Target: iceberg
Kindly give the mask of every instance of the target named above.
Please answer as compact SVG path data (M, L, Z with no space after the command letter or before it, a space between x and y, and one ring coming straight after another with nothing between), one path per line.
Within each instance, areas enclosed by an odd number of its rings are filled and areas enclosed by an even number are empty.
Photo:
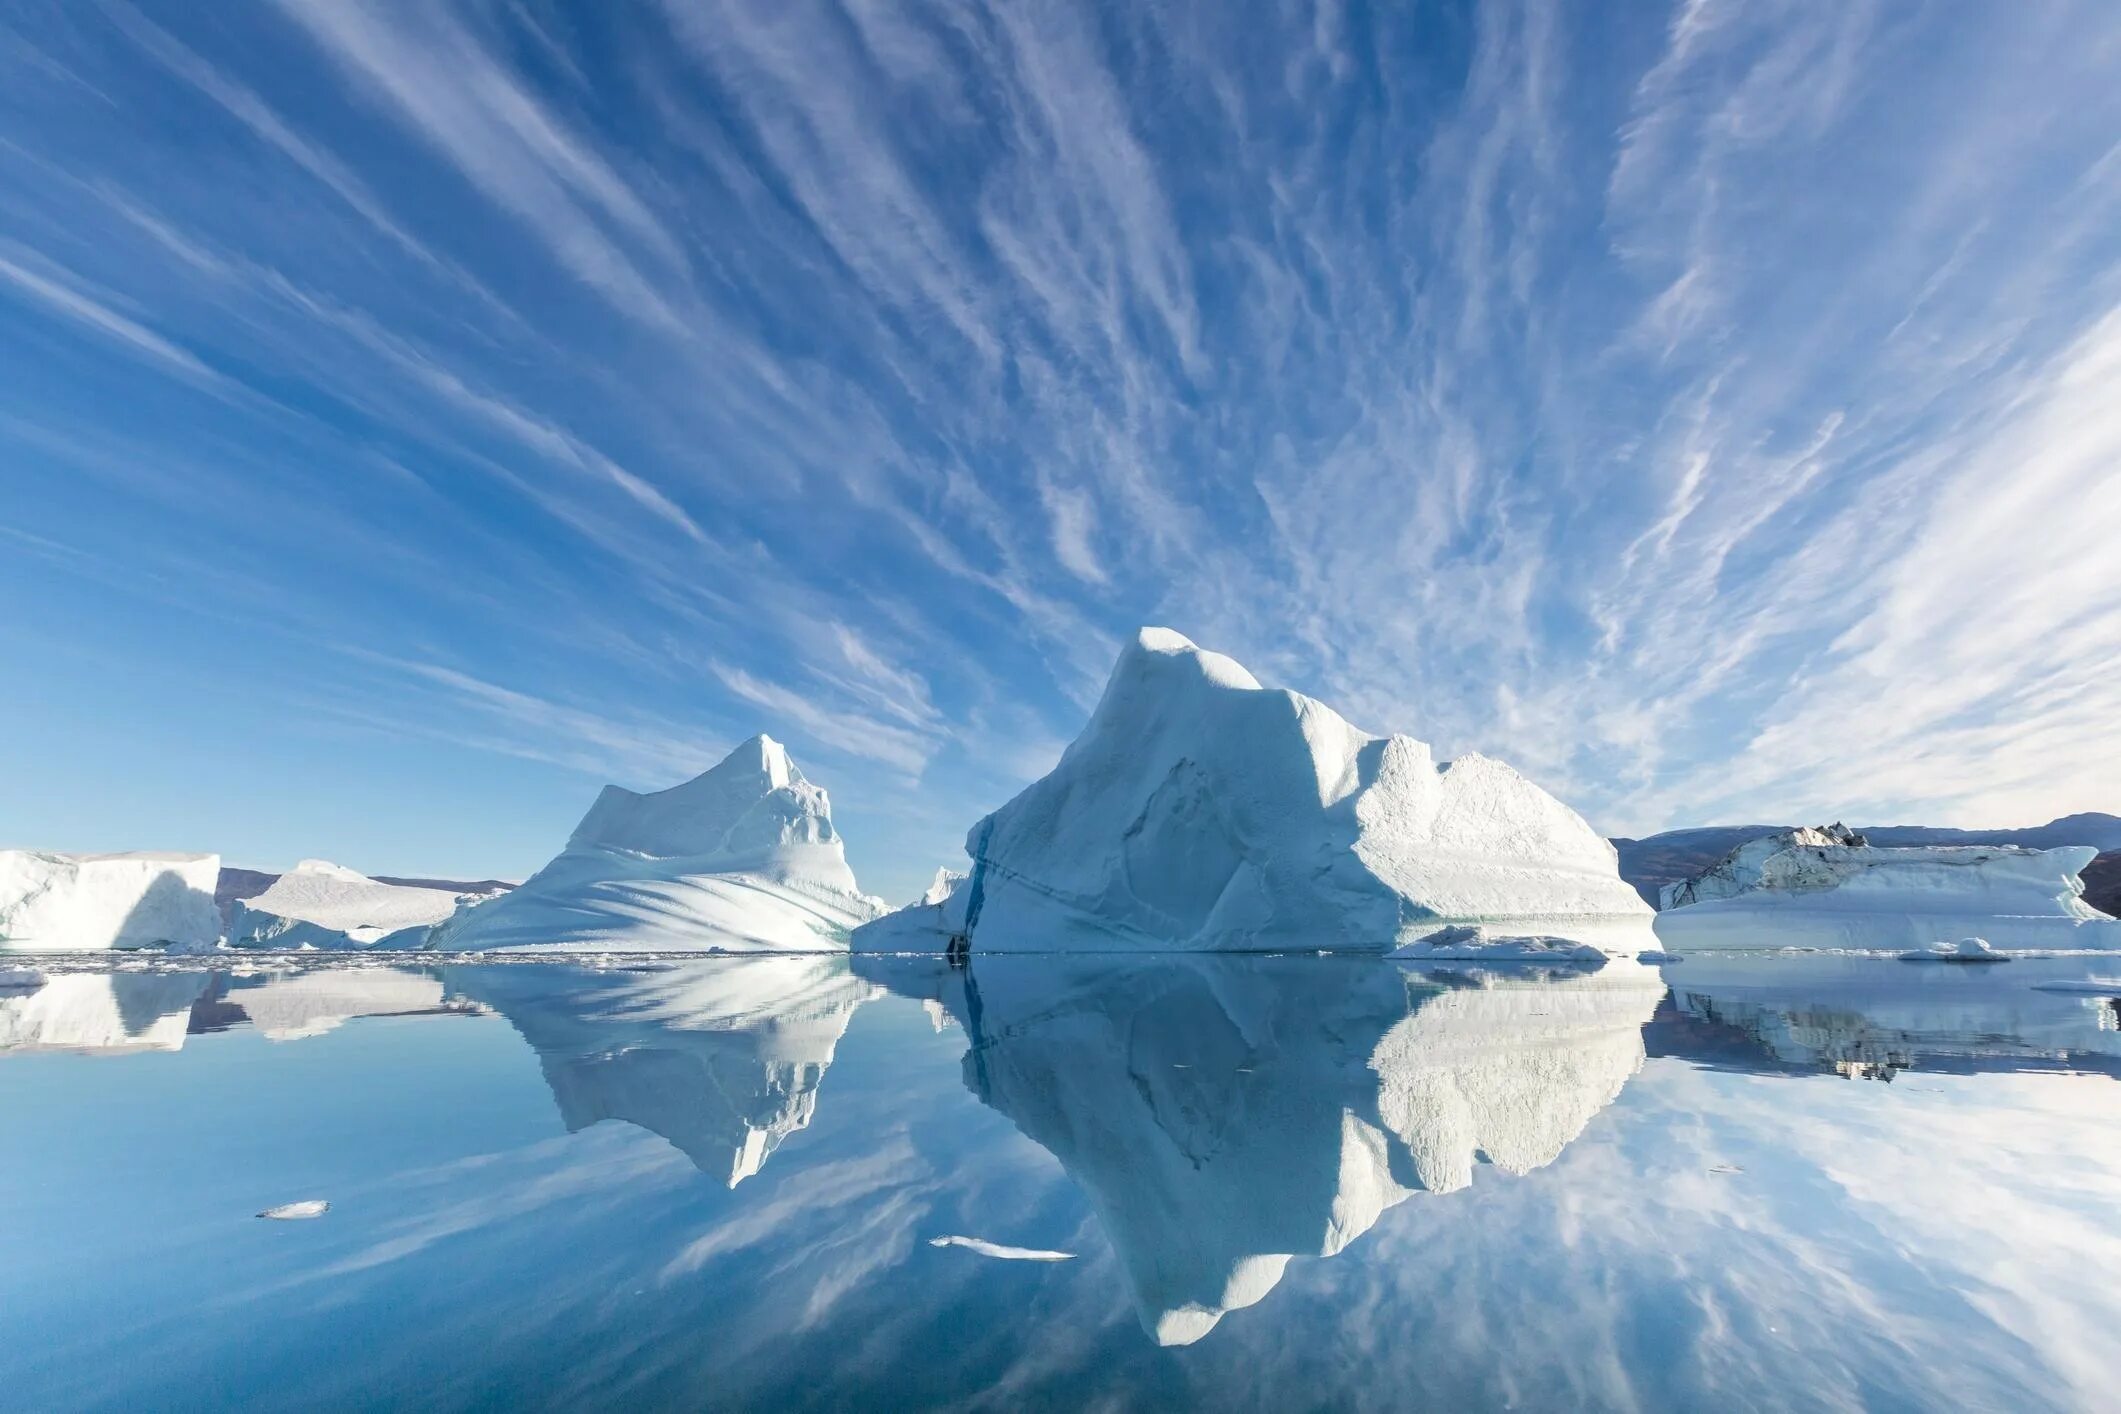
M2012 960L2009 955L1996 951L1984 938L1970 937L1955 942L1938 942L1925 949L1910 950L1899 955L1901 961L1938 962L1966 964L1979 964L2007 962Z
M220 937L220 921L213 900L220 867L219 855L157 852L79 854L15 849L0 851L0 946L43 953L169 946L191 949L211 947Z
M258 895L232 903L228 937L230 947L293 949L308 947L331 949L379 946L386 949L424 946L431 928L451 917L463 902L479 902L486 895L464 895L442 889L389 884L324 860L305 859Z
M1295 1256L1333 1257L1415 1193L1445 1194L1468 1186L1479 1161L1516 1174L1551 1163L1642 1065L1641 1031L1665 990L1655 971L1624 960L1554 978L1450 975L1432 979L1365 960L1246 956L974 957L967 966L857 955L854 970L904 995L943 1004L966 1031L965 1085L1055 1157L1089 1199L1126 1277L1141 1325L1161 1345L1194 1343L1231 1311L1258 1303L1280 1282Z
M649 795L607 785L574 832L564 851L520 887L487 903L460 912L433 930L432 943L439 948L469 950L542 948L581 951L845 951L849 931L885 911L880 901L860 893L833 825L826 791L808 782L780 744L761 734L739 746L723 761L689 782Z
M1577 922L1648 918L1650 909L1618 875L1616 850L1568 807L1499 761L1472 754L1439 763L1427 745L1407 736L1372 737L1309 696L1264 688L1242 666L1167 629L1146 628L1124 649L1089 723L1049 774L972 828L967 845L972 870L963 888L963 945L973 951L1385 951L1445 923L1510 921L1523 933L1569 933ZM858 950L894 950L906 933L898 926L855 938ZM949 904L917 906L947 924Z
M953 944L963 946L969 874L941 866L920 900L859 926L850 936L850 946L857 951L876 953L931 953L947 951Z
M2079 873L2096 855L2088 845L2036 849L2005 845L1877 846L1838 826L1780 832L1742 844L1696 878L1665 886L1654 927L1659 939L1673 951L1800 946L1894 951L1925 947L1941 935L1974 934L2003 947L2121 948L2121 924L2084 903Z
M499 1012L536 1051L545 1079L569 1133L610 1119L630 1123L663 1137L701 1170L734 1186L756 1173L784 1139L811 1123L820 1084L855 1010L881 990L850 975L845 958L780 956L691 962L656 972L529 966L449 967L443 973L449 992Z

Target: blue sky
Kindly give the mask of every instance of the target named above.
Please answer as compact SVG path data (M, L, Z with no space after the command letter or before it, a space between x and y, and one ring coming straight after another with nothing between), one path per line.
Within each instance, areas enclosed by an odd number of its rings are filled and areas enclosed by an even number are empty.
M375 871L524 874L553 852L603 780L656 789L764 728L829 789L864 884L903 896L1077 729L1123 634L1163 622L1380 730L1505 756L1615 834L1744 817L2017 824L2121 802L2121 13L2108 4L1254 5L388 3L282 0L243 6L0 0L0 838L61 848L199 847L267 866L317 854Z

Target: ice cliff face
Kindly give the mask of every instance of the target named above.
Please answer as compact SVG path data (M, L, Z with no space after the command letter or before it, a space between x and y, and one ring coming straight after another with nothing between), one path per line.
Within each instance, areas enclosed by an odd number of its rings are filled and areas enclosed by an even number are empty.
M667 791L644 795L607 785L560 855L518 889L456 916L433 933L439 947L472 949L541 947L590 950L811 951L844 949L847 931L883 912L878 901L860 893L831 820L827 793L805 780L779 743L759 735L701 776Z
M967 846L974 867L964 890L964 930L973 951L1340 949L1380 952L1445 923L1508 919L1549 925L1521 931L1566 932L1568 919L1647 918L1648 908L1618 876L1614 849L1570 809L1502 763L1475 755L1438 763L1426 744L1404 736L1372 738L1308 696L1264 688L1239 664L1164 629L1145 629L1123 652L1090 722L1050 773L972 829Z
M428 930L450 917L467 897L447 890L388 884L326 861L310 859L302 861L258 896L232 904L228 938L231 946L284 948L411 947L424 945Z
M607 1120L621 1120L657 1133L700 1168L733 1186L756 1173L785 1137L809 1125L821 1081L855 1010L880 990L849 975L845 959L783 957L688 964L682 972L626 973L539 967L452 967L445 974L450 991L499 1011L535 1049L556 1104L570 1132Z
M1517 1174L1552 1162L1641 1066L1641 1032L1664 990L1656 972L1626 960L1566 976L1511 972L1406 973L1397 968L1266 957L1056 958L974 957L969 967L857 957L856 972L943 1006L966 1033L965 1083L1055 1157L1089 1197L1126 1275L1142 1325L1162 1345L1192 1344L1230 1312L1262 1300L1297 1256L1332 1257L1416 1192L1447 1193L1467 1186L1480 1160Z
M1925 946L1940 939L1976 934L2004 946L2121 947L2121 927L2083 902L2079 873L2096 853L2088 845L2033 849L2005 846L1878 847L1838 827L1785 831L1745 843L1693 880L1665 886L1655 930L1666 945L1687 948L1799 945L1889 949Z
M111 854L70 854L28 850L0 850L0 946L36 951L74 951L158 946L211 947L221 934L213 897L220 867L219 855L146 852Z

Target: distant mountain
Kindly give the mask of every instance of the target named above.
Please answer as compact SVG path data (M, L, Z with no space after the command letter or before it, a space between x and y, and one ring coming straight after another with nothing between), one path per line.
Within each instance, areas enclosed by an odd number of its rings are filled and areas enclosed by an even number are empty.
M1662 885L1694 877L1736 847L1761 836L1795 828L1789 825L1762 824L1741 826L1718 826L1669 831L1640 839L1615 838L1620 875L1654 905ZM1873 845L1889 847L1940 845L2017 845L2036 849L2085 844L2104 852L2121 853L2121 816L2087 811L2059 818L2044 825L2016 829L1978 830L1903 825L1854 827ZM2101 866L2097 862L2086 872L2087 898L2103 911L2114 913L2121 902L2121 877L2108 887L2104 904L2093 896L2092 875Z

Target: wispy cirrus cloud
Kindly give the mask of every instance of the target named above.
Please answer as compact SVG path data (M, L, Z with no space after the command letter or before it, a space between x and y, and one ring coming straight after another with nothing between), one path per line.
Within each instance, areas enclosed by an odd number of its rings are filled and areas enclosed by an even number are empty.
M473 746L549 795L557 829L601 771L652 787L706 743L777 729L835 790L863 876L903 894L1076 729L1125 632L1161 620L1383 728L1512 758L1617 832L1731 815L1926 814L1972 821L2115 805L2097 768L2110 591L2095 547L2112 542L2099 392L2121 280L2121 104L2102 65L2116 21L2091 2L1958 15L1697 0L1616 16L1562 0L1495 0L1429 13L1263 2L1236 13L813 0L586 10L290 0L235 18L112 2L0 19L0 293L39 352L0 394L17 455L0 473L19 532L94 551L98 573L8 579L8 593L179 674L202 655L295 702L306 679L368 686L342 702L371 731ZM116 605L130 596L185 630L137 645ZM260 749L204 718L191 752L227 762ZM1805 724L1821 705L1862 724L1826 738ZM464 860L478 872L522 872L537 860Z

